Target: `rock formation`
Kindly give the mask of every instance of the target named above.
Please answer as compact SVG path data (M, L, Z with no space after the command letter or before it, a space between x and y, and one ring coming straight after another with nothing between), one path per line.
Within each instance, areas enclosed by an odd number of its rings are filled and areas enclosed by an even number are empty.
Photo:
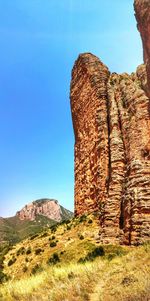
M146 91L150 98L150 1L148 0L135 0L134 6L135 8L135 15L137 20L138 26L137 26L139 31L141 34L142 41L143 45L144 61L146 66L147 72L148 78L147 76L148 82L148 86Z
M147 66L142 65L138 67L136 72L129 75L126 73L119 75L115 73L111 74L106 66L95 56L89 53L79 55L72 72L71 93L71 105L75 138L75 214L78 215L95 211L99 213L100 217L100 241L103 243L117 243L137 245L149 239L150 229L150 102L148 97L147 74ZM149 54L145 54L146 57L150 58ZM140 3L145 1L135 1Z
M37 215L42 215L48 217L48 218L56 221L59 222L62 220L62 213L61 208L58 202L58 201L51 199L41 199L37 201L34 201L28 204L21 210L17 212L17 216L18 216L20 220L28 220L32 221L36 219Z

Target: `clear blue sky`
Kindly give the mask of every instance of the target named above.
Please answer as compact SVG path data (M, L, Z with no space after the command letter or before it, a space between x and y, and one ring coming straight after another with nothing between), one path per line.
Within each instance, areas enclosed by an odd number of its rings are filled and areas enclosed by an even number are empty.
M74 162L73 153L74 138L71 118L69 98L69 90L72 66L79 53L84 52L91 52L99 57L112 71L121 72L131 72L135 70L137 65L142 62L142 54L141 41L136 28L132 0L27 0L0 0L0 137L1 141L0 148L0 216L8 216L13 215L27 203L32 200L43 197L56 198L66 208L73 210L73 197L74 175L73 168Z

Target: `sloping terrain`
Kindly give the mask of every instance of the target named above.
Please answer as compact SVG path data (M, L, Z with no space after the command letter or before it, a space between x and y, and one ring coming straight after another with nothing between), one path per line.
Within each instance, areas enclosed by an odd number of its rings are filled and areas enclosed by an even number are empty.
M138 247L116 246L108 245L102 246L99 241L98 228L98 218L92 215L77 217L68 222L52 227L49 231L36 235L29 239L27 239L12 247L5 256L3 273L7 274L8 282L1 285L0 292L0 301L11 301L15 300L22 301L49 301L79 301L83 300L88 301L111 301L115 300L132 301L144 301L148 300L150 291L150 281L149 277L150 267L150 245L148 244Z
M46 208L43 214L38 212L37 207L38 209L40 204L44 205L48 203L51 203L51 200L44 199L42 200L43 201L39 200L33 202L34 206L34 219L30 218L21 218L20 216L22 213L27 214L28 212L28 205L27 205L13 217L5 218L0 218L0 243L9 242L12 244L16 243L23 239L27 238L29 236L33 235L42 231L57 223L58 221L59 220L55 219L56 209L54 215L53 208L52 209L50 213L53 218L54 219L50 218L45 214L47 213ZM73 217L73 213L66 209L62 206L57 203L58 208L60 212L60 216L59 221L67 220ZM33 213L33 209L31 207L32 211ZM32 202L31 205L29 206L32 206Z

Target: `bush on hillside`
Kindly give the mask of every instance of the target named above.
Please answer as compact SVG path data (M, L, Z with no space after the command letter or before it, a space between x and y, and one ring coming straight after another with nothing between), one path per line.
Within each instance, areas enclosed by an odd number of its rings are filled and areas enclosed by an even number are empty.
M23 273L24 273L28 270L27 266L24 266L23 269Z
M57 229L57 225L53 225L52 227L51 225L51 233L55 233Z
M57 253L55 253L48 259L47 264L51 265L55 265L56 263L60 262L60 259Z
M87 217L84 213L81 217L80 215L79 222L80 223L86 221Z
M1 284L6 281L8 280L8 276L4 273L2 272L4 271L0 270L0 284Z
M54 247L58 244L54 241L53 241L50 243L50 247Z
M32 268L31 273L31 274L36 275L34 274L39 273L43 271L43 269L41 265L37 264Z
M31 254L32 250L31 252L31 247L28 247L27 252L26 250L26 255L27 255Z
M84 258L80 258L78 261L78 263L83 263L87 261L92 261L97 257L106 255L105 254L105 252L103 247L101 245L100 247L96 247L92 252L88 252L88 253Z
M38 237L38 234L35 234L31 236L30 239L31 240L36 239L34 238Z
M43 249L39 248L38 247L35 251L36 256L37 255L41 254L42 251L43 253Z
M26 248L22 247L18 249L16 254L17 256L22 255L25 253L25 249Z
M42 234L41 237L41 238L49 236L48 235L48 233L46 232Z
M9 266L13 265L16 261L16 258L14 257L8 261L8 266Z
M84 238L85 237L81 234L78 235L78 236L80 240L83 240Z

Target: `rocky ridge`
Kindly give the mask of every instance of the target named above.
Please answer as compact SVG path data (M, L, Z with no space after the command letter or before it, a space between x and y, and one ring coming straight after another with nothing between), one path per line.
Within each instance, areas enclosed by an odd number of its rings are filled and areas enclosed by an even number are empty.
M23 208L15 214L19 217L20 220L27 220L34 221L38 215L42 215L48 218L56 221L59 222L62 220L62 216L63 214L62 209L57 200L51 199L41 199L32 202L28 204Z
M120 75L115 73L111 74L107 67L95 56L89 53L81 54L76 61L72 72L71 91L71 104L73 123L75 135L75 214L78 215L95 211L99 213L100 217L100 226L99 239L103 243L139 244L149 239L150 227L150 101L148 97L149 93L149 71L148 69L150 56L148 51L144 55L146 62L146 66L142 65L138 67L136 73L129 74L125 73ZM145 8L145 15L149 16L149 3ZM140 4L148 1L135 1L136 9ZM145 41L150 45L145 36ZM149 27L150 22L145 26ZM138 9L136 13L138 16Z

